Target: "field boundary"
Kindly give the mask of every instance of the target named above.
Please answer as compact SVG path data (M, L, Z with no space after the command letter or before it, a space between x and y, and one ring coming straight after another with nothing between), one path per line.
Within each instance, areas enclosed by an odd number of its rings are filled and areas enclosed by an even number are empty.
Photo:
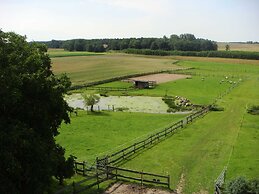
M129 75L119 76L107 79L98 81L86 83L86 84L79 85L75 85L70 87L70 90L74 90L83 88L90 87L98 85L115 81L117 81L130 78L141 76L156 74L161 73L173 73L182 70L188 70L193 68L180 68L182 69L169 70L165 70L155 71L139 73L131 74Z
M158 143L162 140L165 139L174 133L177 129L182 128L186 125L192 122L199 117L205 115L210 110L210 106L208 106L194 113L164 129L163 130L151 135L143 140L137 142L125 148L111 154L99 157L96 158L96 167L101 169L104 168L109 165L117 165L128 158L135 154L139 151L149 147Z
M112 166L106 166L106 168L101 170L99 173L98 168L93 176L88 176L88 177L76 183L74 182L71 184L55 192L55 194L59 194L64 193L64 192L73 194L80 193L92 187L97 185L99 190L99 184L108 180L114 179L115 177L116 181L121 180L132 180L137 181L141 183L141 185L146 184L153 184L165 186L169 189L170 189L170 175L164 175L146 172L133 170L129 169L116 167ZM84 183L90 183L86 185L81 185Z

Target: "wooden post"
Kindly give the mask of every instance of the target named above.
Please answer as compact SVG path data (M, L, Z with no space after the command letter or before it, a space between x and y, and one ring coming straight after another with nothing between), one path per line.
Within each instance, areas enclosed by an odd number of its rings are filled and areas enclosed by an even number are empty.
M106 177L108 181L109 175L109 170L107 164L106 167Z
M96 158L96 169L98 169L98 165L99 161L98 163L99 160L97 156Z
M96 169L96 175L97 181L98 191L99 189L99 180L98 169Z
M83 176L85 176L85 161L83 161Z
M168 187L170 190L170 175L168 175Z
M72 185L73 189L73 194L77 193L76 192L75 186L75 182L73 181Z
M75 162L75 171L77 175L77 162Z
M139 173L141 173L141 186L143 186L143 170Z

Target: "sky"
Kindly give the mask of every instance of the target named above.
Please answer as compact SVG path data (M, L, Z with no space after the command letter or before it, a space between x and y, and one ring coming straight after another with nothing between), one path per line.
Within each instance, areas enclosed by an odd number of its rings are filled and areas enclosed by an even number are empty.
M163 37L164 35L168 37L172 34L177 34L190 33L199 38L203 38L221 42L246 41L259 41L259 0L0 0L0 29L5 32L12 31L22 35L26 35L29 41L65 40L79 38L91 39L96 38L119 38L142 37Z

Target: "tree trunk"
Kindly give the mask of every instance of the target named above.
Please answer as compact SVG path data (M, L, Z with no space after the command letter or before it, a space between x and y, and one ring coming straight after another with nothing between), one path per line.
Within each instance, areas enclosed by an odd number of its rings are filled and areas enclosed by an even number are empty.
M91 112L93 112L93 105L91 105Z
M64 180L63 177L60 177L59 180L59 185L63 185L64 184Z

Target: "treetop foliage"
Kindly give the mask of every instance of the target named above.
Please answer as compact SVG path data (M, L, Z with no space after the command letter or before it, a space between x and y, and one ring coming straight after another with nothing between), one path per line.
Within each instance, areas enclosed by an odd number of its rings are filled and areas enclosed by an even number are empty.
M68 124L70 121L68 114L71 109L63 98L71 83L68 78L64 75L58 78L54 76L51 70L51 61L46 53L47 49L45 45L40 45L35 43L29 44L24 37L16 34L12 32L6 33L0 30L0 103L1 101L0 110L1 113L0 120L0 183L1 181L0 193L42 193L48 189L53 176L56 175L57 169L61 154L57 154L61 147L55 143L54 136L58 135L58 128L63 120Z
M63 48L70 51L79 51L100 52L104 52L110 50L122 50L130 48L135 49L145 49L160 50L164 50L193 51L217 50L217 46L216 42L209 40L197 38L192 34L182 34L179 36L174 34L169 37L164 36L161 38L134 38L112 39L94 39L90 40L80 39L76 39L63 41L51 40L53 41L43 42L50 48Z

